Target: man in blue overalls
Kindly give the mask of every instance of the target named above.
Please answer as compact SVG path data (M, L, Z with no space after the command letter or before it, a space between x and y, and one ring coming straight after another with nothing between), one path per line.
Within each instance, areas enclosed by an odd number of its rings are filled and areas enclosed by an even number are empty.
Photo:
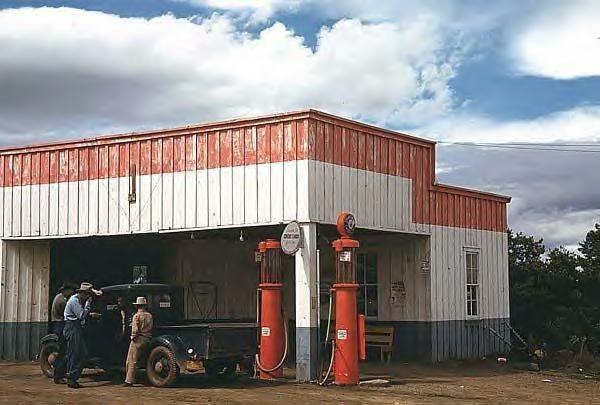
M67 383L70 388L80 388L81 386L78 381L87 356L87 349L84 338L83 327L87 316L96 317L100 315L95 313L90 313L91 303L93 295L100 295L99 291L94 290L92 284L83 282L74 295L68 299L64 312L64 316L65 324L63 334L66 346L67 374Z

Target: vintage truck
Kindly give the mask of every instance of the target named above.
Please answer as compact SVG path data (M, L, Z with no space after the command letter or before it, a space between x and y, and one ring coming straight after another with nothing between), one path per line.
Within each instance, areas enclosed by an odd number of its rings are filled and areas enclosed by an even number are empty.
M156 387L167 387L173 385L181 373L196 373L203 371L211 377L223 379L234 376L238 367L250 373L257 348L257 326L253 323L209 322L185 320L183 314L183 288L164 284L121 284L102 288L103 295L95 299L93 308L101 314L98 320L88 319L85 330L89 354L88 367L104 369L109 372L123 370L128 347L132 316L134 309L132 304L138 296L145 296L149 302L148 310L154 315L154 328L152 337L138 363L145 371L149 382ZM53 365L58 355L58 335L48 334L42 338L40 345L39 359L42 372L49 377L53 377Z

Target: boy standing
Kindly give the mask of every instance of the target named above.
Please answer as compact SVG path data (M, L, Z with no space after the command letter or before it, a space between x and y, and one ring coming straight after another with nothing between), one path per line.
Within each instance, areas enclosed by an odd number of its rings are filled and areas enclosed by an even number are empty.
M147 299L144 297L137 297L136 302L133 303L137 310L132 319L131 339L126 362L126 378L123 386L132 387L135 381L136 364L139 355L144 346L150 339L153 326L153 319L152 314L147 311Z

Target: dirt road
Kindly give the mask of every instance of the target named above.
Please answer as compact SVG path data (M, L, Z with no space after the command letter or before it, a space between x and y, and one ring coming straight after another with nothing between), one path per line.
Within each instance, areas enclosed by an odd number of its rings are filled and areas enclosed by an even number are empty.
M550 404L579 403L583 404L600 403L600 382L596 380L579 380L557 373L535 373L503 368L493 365L463 365L425 366L407 365L377 366L377 372L372 365L362 367L365 371L364 379L379 377L388 378L393 382L390 387L356 387L352 388L330 387L321 387L311 384L296 384L292 382L265 383L243 378L231 384L215 385L201 376L184 377L177 388L161 389L140 385L133 388L125 388L93 371L87 371L81 381L85 388L78 390L72 390L63 385L57 386L43 376L36 363L16 363L0 362L0 402L18 404L74 403L89 404L214 403L300 404L311 403L412 404L443 403L457 404L482 403L545 403Z

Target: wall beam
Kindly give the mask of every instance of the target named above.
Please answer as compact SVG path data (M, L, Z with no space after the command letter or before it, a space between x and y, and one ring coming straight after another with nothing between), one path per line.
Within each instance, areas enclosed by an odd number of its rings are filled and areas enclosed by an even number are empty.
M317 307L318 295L316 255L317 245L316 224L312 223L300 224L303 235L303 247L295 254L295 289L296 311L296 379L300 382L308 382L316 379L318 362L318 315Z

